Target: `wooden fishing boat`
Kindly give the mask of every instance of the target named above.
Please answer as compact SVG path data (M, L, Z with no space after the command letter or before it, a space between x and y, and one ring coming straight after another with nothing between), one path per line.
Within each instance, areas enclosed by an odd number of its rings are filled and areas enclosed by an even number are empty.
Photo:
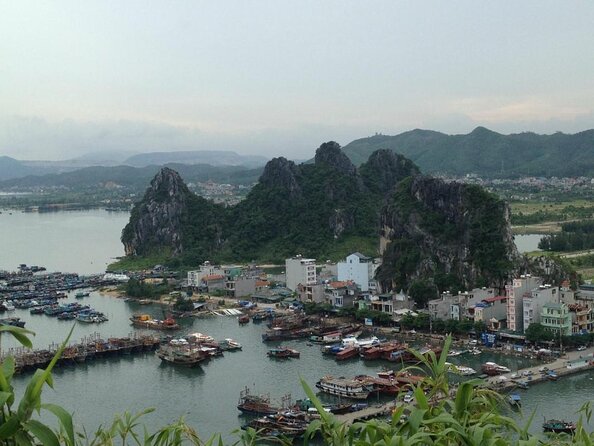
M576 429L576 423L570 422L563 420L550 419L544 421L543 425L543 429L545 432L562 433L567 433L572 434Z
M176 330L180 328L179 326L173 318L169 317L163 320L154 319L150 316L146 314L139 314L131 316L130 320L135 327L142 328L157 330Z
M373 389L365 384L355 380L342 378L335 378L331 376L325 376L316 383L316 387L323 392L338 396L355 399L367 399L372 391Z
M240 396L237 407L242 413L262 415L274 414L280 411L280 408L271 404L269 395L255 395L251 394L249 388L246 387L243 391L240 392Z
M285 347L278 347L268 350L267 356L274 358L278 358L282 359L289 358L300 358L300 352L294 349L289 348Z
M352 358L358 356L359 352L359 348L354 346L350 346L344 348L335 354L335 360L340 361Z

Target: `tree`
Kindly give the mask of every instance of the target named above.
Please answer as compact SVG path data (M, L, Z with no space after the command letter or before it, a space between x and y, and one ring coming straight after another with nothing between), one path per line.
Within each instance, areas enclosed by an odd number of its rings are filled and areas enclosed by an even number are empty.
M542 324L538 323L531 323L528 327L525 332L526 340L532 343L539 344L537 343L549 342L553 340L555 336L552 332L548 331Z
M414 301L418 309L419 308L426 308L428 301L436 297L437 295L437 289L435 285L425 280L417 280L412 283L408 290L409 295Z

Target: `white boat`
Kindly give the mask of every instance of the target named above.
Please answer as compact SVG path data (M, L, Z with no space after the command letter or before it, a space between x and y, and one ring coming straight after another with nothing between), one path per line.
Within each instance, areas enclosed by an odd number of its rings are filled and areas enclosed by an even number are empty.
M510 369L506 367L493 362L486 362L482 367L482 371L486 374L491 376L503 374L511 372L511 370Z
M342 339L341 344L344 347L359 347L359 348L376 345L379 345L380 343L379 339L375 336L367 339L358 339L354 336L347 336Z
M6 311L14 311L15 309L15 307L11 302L7 301L4 304Z
M458 374L464 376L469 376L473 375L477 373L476 370L470 367L462 365L457 365L449 363L445 363L448 365L449 369L450 372Z
M317 388L326 393L343 397L355 399L368 399L372 389L363 383L359 381L342 378L335 378L331 376L325 376L316 383Z

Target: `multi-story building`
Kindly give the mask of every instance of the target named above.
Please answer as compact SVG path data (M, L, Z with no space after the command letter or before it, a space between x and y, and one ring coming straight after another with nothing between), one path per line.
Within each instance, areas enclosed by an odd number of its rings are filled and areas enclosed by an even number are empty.
M326 301L324 290L324 285L316 283L305 285L299 283L297 286L298 299L302 302L318 303L322 303Z
M212 275L222 275L223 271L221 267L217 265L212 264L208 261L206 261L200 265L198 270L189 271L187 274L188 286L193 287L199 287L203 285L203 281L204 277Z
M394 310L392 296L391 294L383 294L381 295L373 296L371 300L371 309L375 311L380 311L378 312L386 313L393 317L393 312Z
M544 328L552 332L557 336L567 336L572 334L572 321L568 306L562 303L554 302L547 302L542 306L540 321Z
M523 323L524 319L523 314L523 298L524 294L528 293L533 289L543 283L542 279L538 277L533 277L529 275L522 275L518 278L514 279L511 285L506 285L507 309L506 313L507 317L507 325L509 330L517 332L523 332L524 328Z
M541 316L544 305L550 303L559 303L559 288L548 284L544 284L534 288L529 294L525 293L522 299L523 303L523 328L524 333L531 323L541 323Z
M300 255L292 258L286 259L285 263L286 277L286 287L294 291L298 290L298 285L310 286L316 284L317 280L316 271L316 260L304 258Z
M566 304L569 310L571 316L572 326L571 334L581 334L591 332L593 328L593 322L592 318L593 316L592 309L585 305L578 303L569 303L571 304Z
M507 296L495 296L491 297L487 297L475 305L473 313L475 323L476 322L483 321L490 330L499 330L503 328L507 313Z
M429 315L431 320L444 320L451 319L452 311L452 305L458 305L458 299L449 292L444 292L439 299L429 300L428 305Z
M375 289L375 282L373 279L377 265L371 260L373 259L358 252L356 252L346 257L346 262L338 262L337 267L337 275L339 281L353 281L358 285L361 291L366 292L370 290L370 288Z
M357 287L353 281L334 281L326 284L326 290L327 299L331 302L333 306L338 308L349 307L353 307L355 301L358 295Z

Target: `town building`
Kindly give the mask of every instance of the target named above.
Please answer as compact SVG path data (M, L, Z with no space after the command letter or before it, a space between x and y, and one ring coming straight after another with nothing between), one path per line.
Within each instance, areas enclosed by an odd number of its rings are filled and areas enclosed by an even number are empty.
M203 285L203 278L206 276L218 274L223 274L221 267L210 263L209 261L205 261L204 263L200 265L198 270L188 271L187 276L188 286L192 287L197 288Z
M356 283L362 292L366 292L377 287L373 278L378 265L374 263L372 258L364 255L358 252L356 252L346 257L346 261L337 263L337 271L338 281L352 281Z
M507 307L507 323L508 329L514 332L524 332L523 302L523 296L530 293L531 290L543 283L542 279L538 277L534 277L529 274L525 275L522 275L518 278L513 279L512 284L506 285Z
M485 298L475 305L473 311L473 318L475 322L484 322L489 330L498 331L504 328L507 315L507 296L493 296Z
M541 323L541 316L544 305L550 303L559 303L559 288L548 284L544 284L535 288L529 293L525 293L522 298L523 312L523 328L524 333L531 323Z
M392 319L393 317L394 308L393 305L393 296L390 294L383 294L371 296L371 308L372 310L384 313L389 314Z
M229 296L238 298L242 298L251 296L256 293L256 287L257 279L254 277L250 277L241 276L233 278L235 280L228 280L226 284L226 289Z
M335 308L344 308L353 307L359 293L355 283L351 281L334 281L326 284L325 292L328 300Z
M569 310L571 316L572 328L571 330L572 334L582 334L592 332L594 326L592 309L585 305L578 303L569 303L571 304L566 304Z
M326 301L325 297L324 288L324 284L316 283L305 285L299 283L297 286L297 292L299 301L306 303L322 303Z
M316 260L312 259L304 258L300 255L292 258L286 259L285 263L286 277L286 287L294 291L297 291L299 285L310 286L317 283L316 268Z
M540 322L543 327L549 331L553 332L557 336L567 336L572 334L572 321L568 306L562 303L554 302L548 302L543 304L540 317Z

